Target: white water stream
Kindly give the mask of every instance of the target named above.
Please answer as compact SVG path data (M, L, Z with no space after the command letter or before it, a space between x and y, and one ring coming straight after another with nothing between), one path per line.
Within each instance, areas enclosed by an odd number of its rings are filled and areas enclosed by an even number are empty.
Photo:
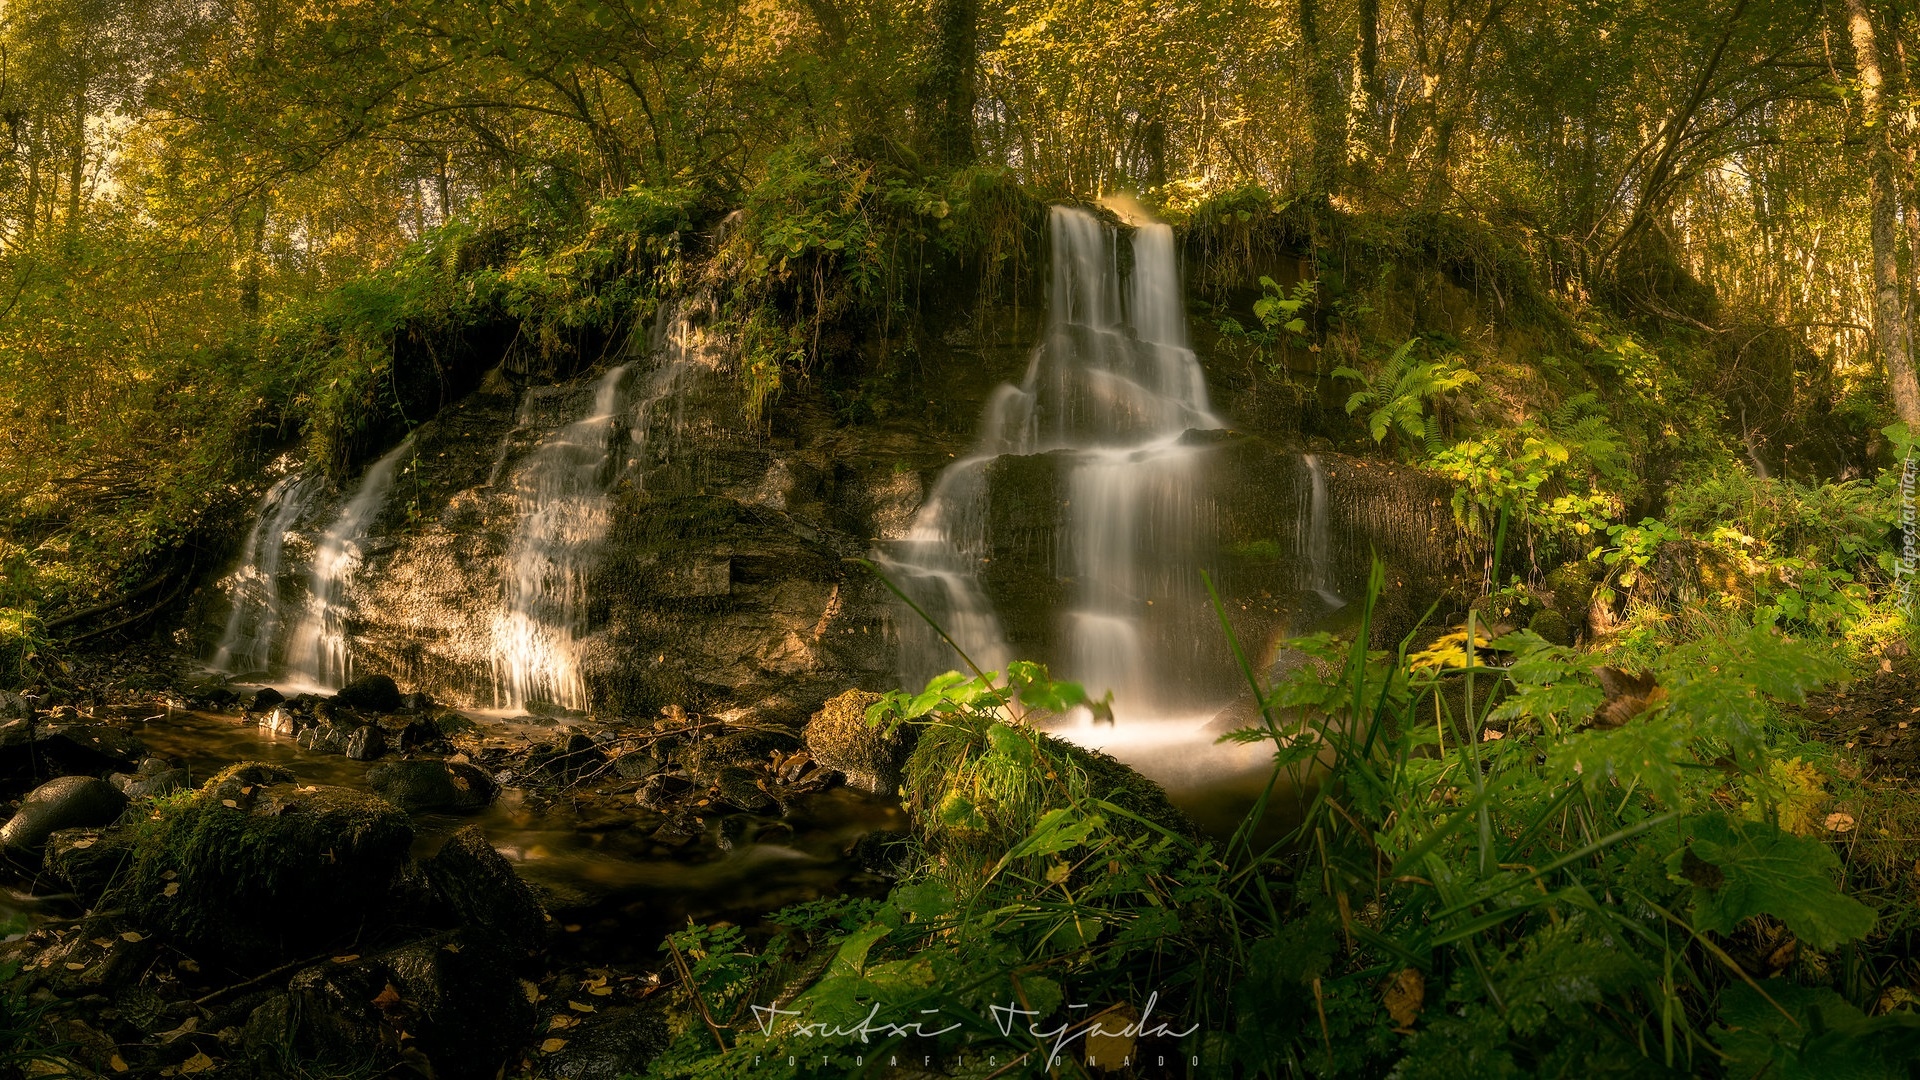
M286 660L287 680L297 686L337 689L354 677L347 621L352 613L346 589L363 560L365 540L385 503L399 465L412 449L411 437L370 466L358 486L328 530L318 539L312 560L304 613L289 638Z

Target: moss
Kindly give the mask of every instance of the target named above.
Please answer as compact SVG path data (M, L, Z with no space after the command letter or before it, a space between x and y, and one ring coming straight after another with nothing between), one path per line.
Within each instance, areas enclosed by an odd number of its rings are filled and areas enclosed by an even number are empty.
M1111 757L1054 738L1029 727L971 713L926 724L905 768L906 807L913 818L916 835L934 864L963 886L973 872L991 867L1050 811L1102 799L1160 828L1190 837L1198 832L1157 785ZM1109 815L1111 827L1125 837L1155 831L1133 820Z
M135 852L128 873L114 894L141 922L187 952L240 967L265 966L301 952L351 938L377 913L412 842L413 830L405 814L377 798L342 788L295 788L284 768L245 762L223 772L198 791L161 801L151 819L135 830Z

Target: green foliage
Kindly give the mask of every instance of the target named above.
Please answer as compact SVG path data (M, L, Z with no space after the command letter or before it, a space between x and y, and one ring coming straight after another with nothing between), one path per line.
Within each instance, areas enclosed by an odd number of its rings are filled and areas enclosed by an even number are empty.
M1425 343L1413 337L1388 354L1371 377L1351 367L1337 367L1332 375L1361 383L1363 387L1350 395L1345 406L1350 416L1365 410L1365 424L1375 442L1386 442L1391 436L1416 453L1437 454L1443 445L1441 417L1428 412L1429 406L1442 402L1447 394L1479 381L1477 375L1463 366L1458 356L1444 356L1427 360L1416 360L1415 351Z
M1831 655L1763 627L1679 647L1654 668L1644 707L1621 723L1594 727L1599 659L1522 632L1497 640L1461 633L1459 663L1419 662L1323 634L1286 643L1307 660L1261 691L1262 724L1229 737L1273 746L1275 787L1224 845L1157 828L1066 774L1045 741L1009 720L1023 697L1060 690L1031 664L1013 681L943 675L919 694L895 693L873 709L872 721L921 724L909 799L923 863L876 908L826 903L788 912L776 943L712 967L700 983L708 1005L732 1016L807 971L771 1033L741 1021L737 1047L718 1059L704 1031L690 1031L655 1076L733 1075L743 1054L775 1063L771 1075L875 1075L886 1052L1015 1056L1044 1050L1044 1040L992 1027L990 1008L1020 999L1048 1031L1064 1001L1138 1002L1157 989L1162 1014L1200 1025L1192 1040L1207 1075L1428 1076L1643 1075L1711 1071L1716 1061L1811 1070L1857 1060L1866 1075L1902 1059L1914 1029L1905 1014L1871 1017L1833 991L1775 978L1761 985L1793 1022L1756 996L1723 944L1764 918L1784 925L1809 957L1848 947L1875 933L1875 912L1842 889L1833 845L1783 830L1770 814L1731 816L1720 807L1799 759L1775 709L1841 673ZM799 1025L852 1023L876 1008L885 1016L932 1015L961 1026L935 1040L897 1033L868 1045L805 1037ZM1267 812L1285 815L1288 838L1274 846L1252 843L1254 821ZM1377 570L1360 633L1382 582Z

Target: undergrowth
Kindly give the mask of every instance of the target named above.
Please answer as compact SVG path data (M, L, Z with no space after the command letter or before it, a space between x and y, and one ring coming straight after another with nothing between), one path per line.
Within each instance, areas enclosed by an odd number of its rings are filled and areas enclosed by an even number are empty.
M1560 1075L1901 1076L1920 1053L1920 1014L1909 1008L1916 971L1883 934L1881 916L1846 889L1830 823L1808 809L1810 755L1778 709L1844 672L1830 651L1751 624L1672 649L1642 670L1626 673L1522 630L1494 639L1472 627L1417 653L1366 649L1365 618L1355 644L1321 634L1285 646L1312 659L1273 684L1247 669L1262 701L1261 724L1229 737L1274 748L1272 780L1232 837L1204 840L1152 821L1053 769L1023 718L1028 697L1069 704L1084 695L1028 664L1011 680L951 675L875 706L873 722L923 725L910 787L918 862L885 899L821 901L779 912L773 940L752 946L738 927L688 927L665 946L686 968L682 991L699 1016L649 1076L887 1075L888 1062L937 1060L950 1075L1094 1075L1124 1059L1142 1075L1459 1077ZM957 833L997 850L991 862L947 857ZM1296 821L1276 843L1256 842L1265 815ZM1366 613L1383 582L1376 569Z

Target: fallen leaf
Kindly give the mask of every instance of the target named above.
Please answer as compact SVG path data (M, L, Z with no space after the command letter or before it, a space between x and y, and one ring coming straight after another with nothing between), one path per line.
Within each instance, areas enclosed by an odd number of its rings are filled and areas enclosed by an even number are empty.
M568 1007L575 1011L583 1013L593 1013L597 1011L595 1006L574 1001L569 1000Z
M1842 812L1833 812L1825 817L1825 826L1828 831L1839 833L1851 832L1855 827L1856 823L1852 815Z
M380 993L372 1000L372 1004L384 1011L400 1003L402 999L399 993L392 984L388 983Z
M338 964L344 964L352 962L360 958L358 954L346 954L332 957L332 962Z
M162 891L162 896L171 897L175 895L179 892L180 884L176 881L167 884Z
M180 1069L181 1074L195 1074L204 1072L214 1067L214 1061L203 1052L199 1052L181 1064Z
M113 939L109 938L97 938L91 940L93 944L103 949L111 948L115 943Z
M232 799L221 799L221 805L228 808L238 808L238 802Z
M554 1053L564 1048L567 1044L567 1040L560 1038L548 1038L541 1045L541 1049L543 1053Z
M595 996L609 996L614 992L612 987L593 987L589 989L589 993Z
M557 1015L552 1018L549 1027L550 1031L563 1030L578 1025L580 1020L563 1015Z
M70 849L75 850L85 849L93 846L96 840L90 837L77 840L70 845Z
M74 971L80 971L85 969L86 964L75 962L69 962L64 965L67 970Z
M144 940L144 935L136 931L127 931L120 935L121 939L131 943L136 943Z
M118 1053L114 1053L110 1058L109 1063L109 1067L113 1072L120 1073L128 1072L129 1066L125 1061Z
M1384 1005L1398 1028L1409 1028L1418 1017L1424 1002L1424 976L1417 968L1405 968L1396 974L1385 989Z

